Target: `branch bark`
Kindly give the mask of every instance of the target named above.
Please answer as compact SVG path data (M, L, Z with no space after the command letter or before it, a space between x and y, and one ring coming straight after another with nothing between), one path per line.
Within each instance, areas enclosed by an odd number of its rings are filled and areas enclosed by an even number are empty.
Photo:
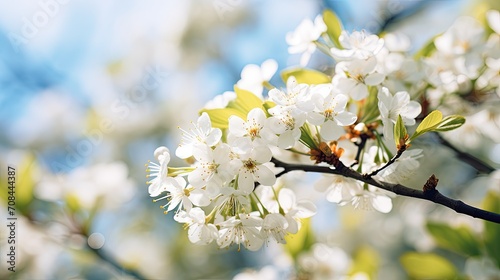
M468 164L479 172L484 174L488 174L491 173L496 170L496 169L486 163L475 157L467 153L462 151L455 147L455 146L445 139L438 133L434 133L438 139L439 143L455 152L457 158Z
M296 170L300 170L308 172L322 173L339 175L355 179L371 185L394 193L399 195L421 199L431 201L433 202L454 210L459 213L499 224L500 224L500 214L487 211L471 206L459 200L449 198L441 194L438 190L434 189L423 191L407 187L401 184L395 184L381 181L369 176L365 176L347 167L340 161L335 168L331 167L314 165L292 164L286 163L274 158L271 161L277 166L285 169L276 176L280 176L288 172Z

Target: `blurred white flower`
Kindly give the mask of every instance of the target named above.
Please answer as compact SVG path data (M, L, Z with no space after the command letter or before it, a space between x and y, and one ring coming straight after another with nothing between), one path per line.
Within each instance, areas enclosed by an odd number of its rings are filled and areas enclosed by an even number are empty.
M260 67L258 65L252 64L246 65L243 69L241 73L241 79L237 82L237 86L242 89L247 90L262 98L263 89L265 83L269 82L272 77L276 72L278 68L278 65L276 61L272 59L268 59L262 63Z
M261 232L266 240L269 241L272 237L277 243L286 244L285 237L287 233L286 229L289 225L286 218L282 215L278 213L272 213L267 215L266 215L263 221L262 228Z
M252 270L245 270L241 272L234 276L233 280L263 280L261 279L270 280L275 280L282 279L278 277L278 271L272 266L266 266L264 267L258 271Z
M385 181L393 183L403 183L407 180L412 177L420 165L418 159L423 157L423 150L419 149L411 149L405 151L400 158L399 158L392 164L377 174L381 178Z
M216 96L211 100L207 102L204 106L205 109L212 109L225 108L228 104L229 102L233 101L237 97L235 92L231 91L227 91L222 94Z
M128 178L128 168L123 162L113 162L111 163L101 163L83 167L79 167L64 175L48 175L35 187L35 195L42 200L53 201L64 200L69 198L75 199L82 208L89 210L95 207L100 207L100 209L113 209L121 206L133 196L134 192L134 184L132 180Z
M360 182L351 178L343 177L345 176L335 175L323 174L322 178L316 182L315 187L316 191L325 192L327 201L339 204L340 205L344 205L350 202L355 194L358 193L362 186Z
M297 233L301 226L301 219L308 218L316 214L317 210L316 206L311 202L307 200L301 200L297 201L295 193L290 189L284 188L279 191L278 197L278 201L285 214L285 217L288 223L287 231L293 234Z
M468 276L473 277L470 279L481 280L489 280L496 279L500 274L500 269L495 265L494 261L486 257L481 257L477 258L473 257L469 257L465 264L465 272Z
M327 29L325 24L321 15L319 15L315 18L314 23L309 19L304 19L294 31L287 34L286 39L287 43L290 45L288 49L289 53L293 54L298 53L302 53L300 64L301 66L305 66L308 63L312 53L317 49L315 43L320 37Z
M368 185L368 187L359 189L358 192L353 195L352 204L355 208L360 208L364 210L376 210L382 213L389 213L392 209L392 201L389 195L393 194L384 190Z
M317 280L328 279L334 280L339 279L344 279L348 272L352 262L348 255L340 248L333 247L320 243L316 243L311 247L310 251L299 255L298 262L300 269L307 273L308 279L313 279Z
M500 12L496 10L489 10L486 14L486 16L489 26L498 34L500 34Z

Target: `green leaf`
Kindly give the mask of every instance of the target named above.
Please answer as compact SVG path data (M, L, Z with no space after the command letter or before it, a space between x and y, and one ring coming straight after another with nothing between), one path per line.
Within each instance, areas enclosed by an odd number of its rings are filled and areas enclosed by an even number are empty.
M286 235L285 237L286 243L285 247L288 252L293 259L296 259L300 253L308 251L314 243L314 235L311 226L310 218L302 219L302 224L300 230L296 234L292 235Z
M403 121L401 115L398 115L398 118L396 124L394 128L394 134L395 146L397 147L398 151L399 149L402 144L406 144L407 138L407 131Z
M463 116L457 115L452 115L443 119L443 120L432 130L437 132L448 131L453 130L460 127L461 126L465 123L465 119Z
M230 117L234 115L238 116L243 119L246 119L247 116L242 111L234 109L235 108L225 108L221 109L204 109L199 112L201 113L206 112L209 116L211 120L213 128L217 128L224 129L228 128L228 124L229 118Z
M369 86L369 94L365 101L365 105L361 107L361 117L359 122L362 123L369 124L373 122L377 119L380 114L380 111L378 107L378 97L377 99L378 90L377 88L373 86Z
M285 84L290 76L294 76L299 84L301 83L312 84L316 84L331 83L331 78L327 75L321 72L315 70L302 68L294 68L292 69L286 69L281 72L281 76Z
M484 224L485 225L484 232L484 244L487 252L490 257L496 264L500 270L500 225L492 222L485 221ZM500 214L500 194L490 191L487 195L483 202L483 209L492 212Z
M4 192L0 192L1 199L5 201L5 206L9 200L9 195L10 195L8 191L13 190L15 198L15 208L21 213L27 215L29 211L30 204L33 199L33 191L35 183L33 178L36 171L37 166L35 157L31 154L28 154L19 164L18 166L14 166L8 165L15 169L15 179L10 185L6 177L2 178L3 180L0 181L0 189L5 190Z
M411 138L412 140L425 133L432 130L435 127L441 122L443 117L441 112L437 110L435 110L428 114L422 121L418 126L416 130L414 135Z
M441 35L437 35L428 40L421 49L415 53L414 58L417 60L426 57L430 56L436 49L436 47L434 43L435 38Z
M337 48L342 48L342 47L339 41L339 37L343 28L342 24L340 20L336 14L333 11L329 10L325 10L323 13L323 19L327 27L327 34Z
M412 279L454 279L459 277L458 273L456 269L449 261L442 257L435 254L429 253L420 253L410 252L403 255L400 260L404 268L408 275Z
M236 99L232 101L228 104L227 108L232 108L240 111L244 115L245 119L248 113L248 112L255 108L259 108L264 109L262 105L263 101L253 93L249 91L241 89L235 86L234 91L236 94Z
M369 275L370 279L376 279L376 275L379 267L379 261L380 257L375 250L366 246L364 246L355 251L353 259L353 263L350 269L349 275L353 275L361 272L365 273Z
M200 114L206 112L210 117L213 127L218 128L224 129L228 128L228 121L230 116L235 115L246 120L248 112L255 108L262 108L265 112L268 111L264 108L262 100L254 94L252 92L238 88L235 85L234 90L237 97L233 100L229 102L226 108L208 109L204 109L199 112Z
M480 248L480 244L477 238L468 227L462 226L454 228L444 223L428 222L427 225L427 229L434 239L438 245L442 247L463 255L470 257L471 256L479 256L481 253Z

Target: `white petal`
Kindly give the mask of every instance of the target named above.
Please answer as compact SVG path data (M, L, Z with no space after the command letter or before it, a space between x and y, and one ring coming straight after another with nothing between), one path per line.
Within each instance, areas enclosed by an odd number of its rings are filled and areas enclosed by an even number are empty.
M247 171L242 171L244 172L240 172L238 176L238 189L242 191L246 194L250 194L253 191L254 187L254 182L252 173L251 173Z
M488 22L491 28L498 34L500 34L500 12L495 10L489 10L486 14Z
M380 73L371 73L373 74L369 74L366 78L365 76L365 84L368 85L377 85L383 82L386 76Z
M296 218L307 218L312 216L316 214L317 212L317 207L310 201L304 200L302 200L297 203L296 209L297 211L294 216Z
M264 61L261 66L262 72L262 77L265 81L269 81L276 72L278 68L278 64L275 60L271 59L267 59L269 60Z
M278 200L282 208L287 212L296 206L296 198L295 194L292 190L287 188L282 188L284 189L281 189L278 196Z
M240 137L244 136L246 134L245 125L245 121L239 117L234 115L229 117L229 129L230 133L236 135L234 136Z
M190 192L189 199L194 205L204 207L202 206L207 206L210 204L210 200L208 196L204 190L200 189L195 189Z
M350 96L355 100L360 100L365 98L368 96L368 92L367 87L365 84L359 83L350 91Z
M276 181L276 177L274 173L267 167L263 165L259 166L255 168L257 169L255 173L256 181L263 185L270 186L274 185Z
M211 130L211 131L208 135L205 141L207 145L208 145L211 147L215 146L220 140L222 136L222 132L219 128L215 128Z
M189 157L193 156L193 146L191 145L179 145L176 150L175 155L180 158L183 159L189 158Z
M259 163L265 163L270 161L272 157L272 153L270 149L266 146L258 146L253 149L251 153L251 158L258 162Z
M320 131L321 136L327 140L337 140L341 136L345 134L345 130L334 122L330 120L329 120L323 124Z
M357 116L353 113L345 111L338 113L334 118L338 125L343 126L347 126L352 124L356 122Z
M389 197L385 196L377 195L376 197L372 199L372 204L374 208L378 211L382 213L388 213L391 211L392 207L392 201Z

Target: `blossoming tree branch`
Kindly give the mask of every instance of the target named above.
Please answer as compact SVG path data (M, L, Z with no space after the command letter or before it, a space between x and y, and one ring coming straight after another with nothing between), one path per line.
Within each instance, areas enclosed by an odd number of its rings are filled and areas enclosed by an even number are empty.
M190 165L182 167L170 167L171 151L165 147L158 147L154 153L157 163L149 162L149 192L156 202L162 202L166 213L173 211L175 220L188 228L189 241L198 244L216 243L222 248L235 244L256 251L266 242L273 240L285 244L285 235L297 233L301 226L301 219L313 216L317 210L314 204L297 197L290 183L280 180L283 174L297 170L318 173L322 176L315 184L316 190L325 192L326 200L342 205L350 204L363 209L374 209L383 213L391 211L394 194L432 201L464 214L500 224L500 214L482 210L445 196L439 192L438 179L434 174L419 174L419 159L424 156L423 150L411 146L415 140L426 134L439 134L459 128L465 123L465 118L453 111L453 102L471 100L472 95L483 99L500 97L500 15L498 11L487 12L487 26L470 17L460 18L445 32L436 36L418 52L410 54L411 45L408 38L400 34L385 33L382 37L362 31L346 32L334 12L326 11L313 20L304 20L295 30L286 36L290 54L301 54L300 67L284 70L281 75L286 87L273 86L270 82L279 65L273 60L267 60L261 66L249 65L244 68L233 92L227 92L210 101L200 112L200 117L187 128L182 128L183 140L174 153ZM316 49L332 57L332 72L326 72L305 68ZM416 176L422 179L422 190L404 186L406 179ZM490 172L494 170L470 155L469 160L482 164Z

